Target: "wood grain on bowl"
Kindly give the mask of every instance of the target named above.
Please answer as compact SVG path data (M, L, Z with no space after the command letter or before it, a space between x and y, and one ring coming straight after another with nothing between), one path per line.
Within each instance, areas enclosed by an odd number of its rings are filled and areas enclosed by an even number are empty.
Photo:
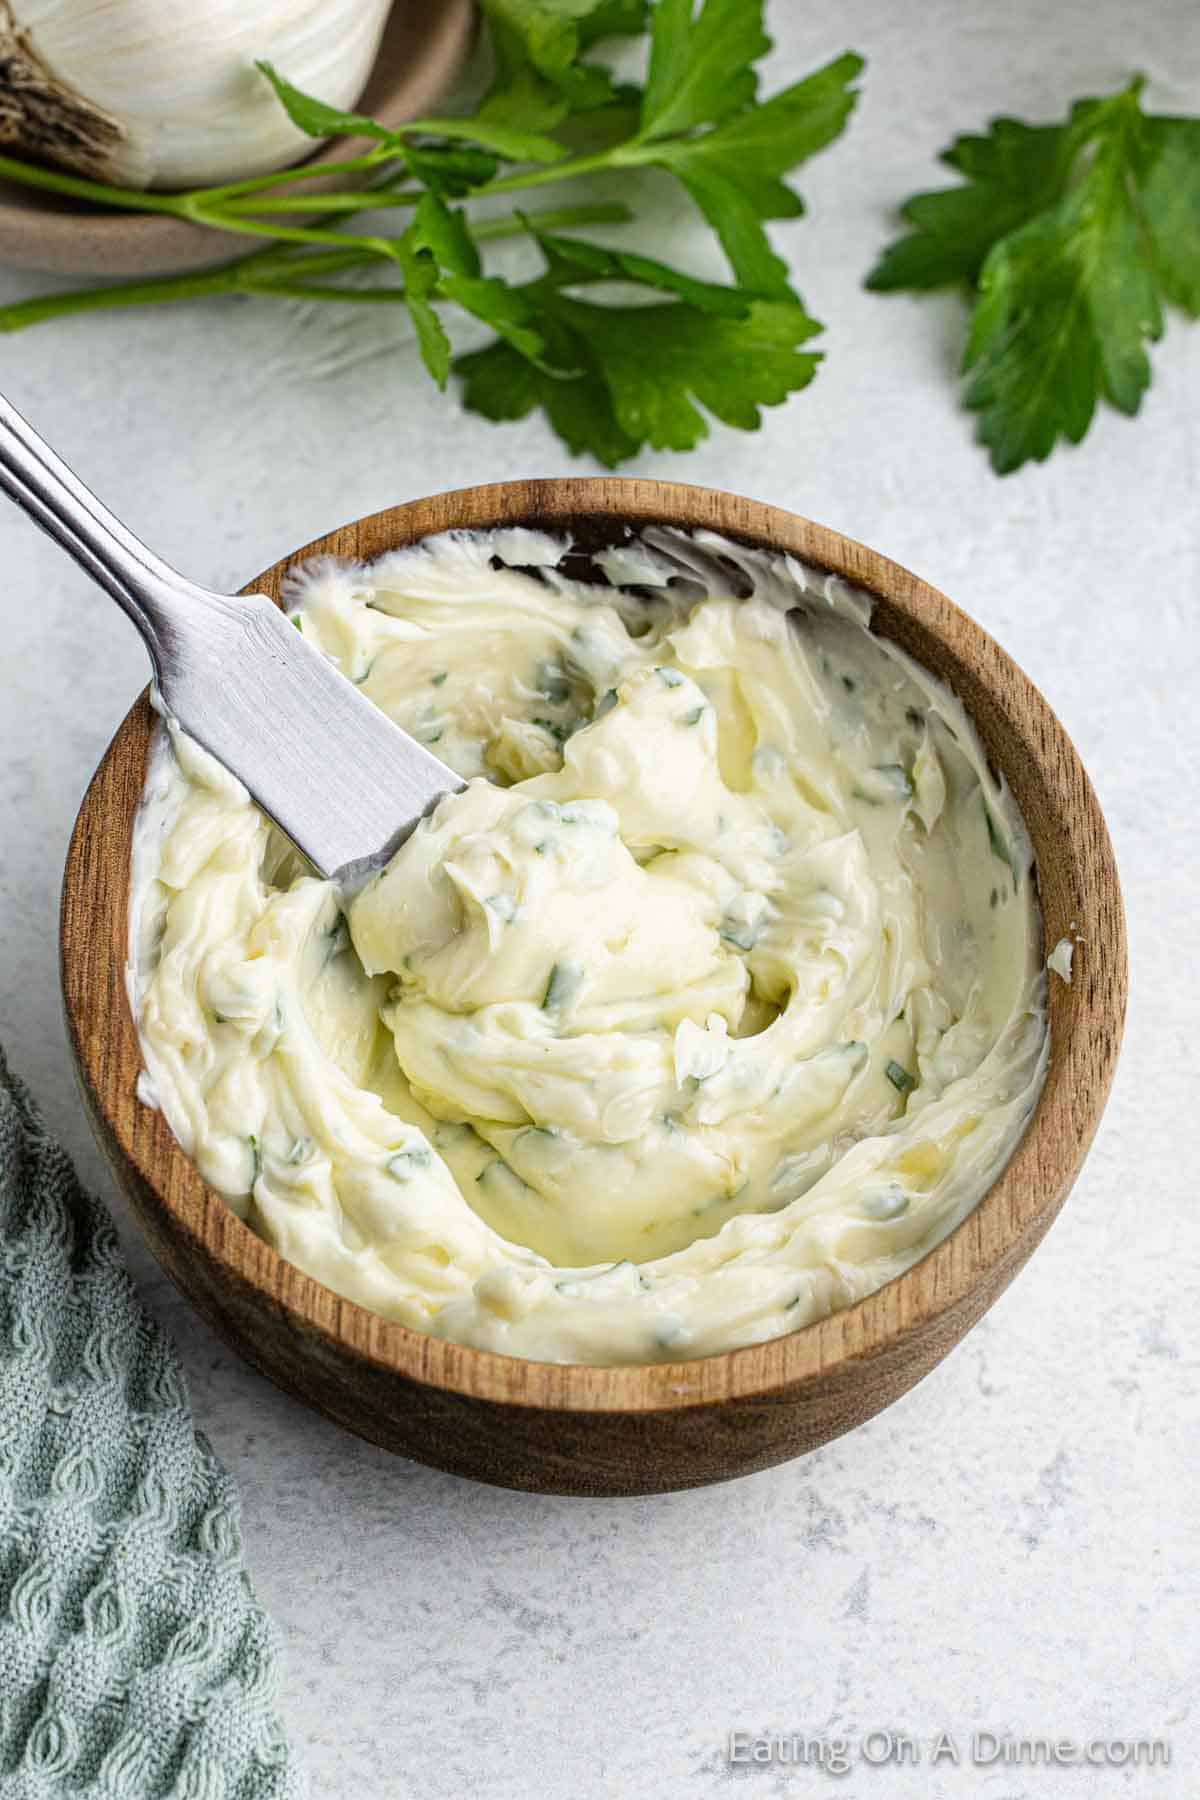
M1032 838L1047 944L1069 935L1077 941L1073 983L1050 980L1051 1059L1046 1085L1026 1133L1006 1168L969 1218L917 1265L859 1304L793 1334L756 1346L682 1363L602 1368L537 1363L449 1344L383 1320L294 1269L242 1224L188 1162L161 1115L135 1098L140 1048L125 989L131 838L154 720L144 697L123 722L85 797L69 850L63 889L61 952L65 1007L83 1096L98 1137L158 1259L219 1333L279 1384L357 1434L445 1470L518 1488L580 1494L628 1494L676 1489L734 1477L805 1452L870 1418L929 1372L1004 1289L1048 1228L1075 1179L1099 1120L1114 1071L1126 1003L1126 948L1122 906L1111 845L1093 790L1066 733L1036 689L996 644L945 597L877 553L792 514L723 493L663 482L603 478L515 482L464 490L392 508L310 543L245 589L278 596L286 567L316 553L366 559L446 529L521 524L569 533L585 552L621 539L628 527L652 522L714 531L789 552L860 585L875 598L874 629L902 645L955 690L974 718L993 763L1009 781Z
M110 211L47 192L0 182L0 265L63 275L112 279L172 274L215 267L260 248L266 240L208 229L166 214ZM435 6L403 0L389 14L374 67L357 109L392 128L428 113L450 87L464 64L476 30L475 0L439 0ZM308 161L315 174L336 172L336 166L361 153L363 140L339 139L323 145ZM324 180L290 185L289 194L327 191ZM345 185L361 185L361 177L346 176Z

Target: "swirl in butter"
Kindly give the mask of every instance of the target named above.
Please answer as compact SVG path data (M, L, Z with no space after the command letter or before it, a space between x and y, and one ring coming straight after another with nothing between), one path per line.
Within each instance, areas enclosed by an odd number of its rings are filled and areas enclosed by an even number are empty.
M334 888L312 877L231 778L177 731L163 732L136 835L131 983L145 1063L142 1085L203 1175L282 1255L338 1292L406 1325L479 1347L547 1360L616 1364L693 1357L776 1337L857 1301L917 1261L965 1217L1005 1165L1037 1100L1048 1054L1040 926L1024 826L953 695L870 627L863 595L792 560L706 536L652 530L595 559L607 582L575 580L563 542L523 531L444 535L365 567L317 563L292 578L296 622L369 696L469 780L424 821L343 918Z

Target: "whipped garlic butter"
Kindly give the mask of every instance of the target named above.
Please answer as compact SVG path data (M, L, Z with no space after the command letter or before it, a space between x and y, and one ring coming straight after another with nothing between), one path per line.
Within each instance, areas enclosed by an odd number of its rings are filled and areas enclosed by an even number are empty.
M130 981L146 1067L139 1093L158 1104L202 1175L284 1256L343 1295L407 1325L472 1345L547 1360L612 1363L694 1357L786 1333L866 1295L919 1259L966 1215L1005 1164L1036 1102L1047 1056L1041 933L1025 829L950 691L870 630L866 599L833 578L711 536L650 531L598 558L610 585L581 582L559 568L567 544L524 531L445 535L365 567L319 563L294 575L289 603L304 634L470 784L441 803L343 917L334 888L312 877L235 781L177 732L162 732L137 832Z

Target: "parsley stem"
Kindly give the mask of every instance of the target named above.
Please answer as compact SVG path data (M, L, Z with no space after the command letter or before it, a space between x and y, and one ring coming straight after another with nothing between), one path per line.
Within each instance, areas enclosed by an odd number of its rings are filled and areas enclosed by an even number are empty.
M250 291L258 291L279 281L292 281L312 275L335 274L352 267L360 267L371 264L376 260L373 253L354 248L339 252L334 250L319 250L300 256L289 246L269 247L239 260L232 266L246 278L238 284Z
M375 261L373 254L354 248L298 255L286 248L269 247L216 269L39 297L0 308L0 332L15 331L51 319L76 313L154 304L231 293L277 293L313 274L330 275ZM340 290L328 288L328 295L338 298Z
M179 192L156 193L114 186L0 155L0 179L90 202L106 208L162 213L208 223L205 213L230 201L300 180L325 179L376 169L394 153L373 151L364 156L316 168L306 163L220 187Z
M552 231L590 225L627 223L632 217L631 210L622 202L599 202L571 207L539 209L524 216L509 215L472 222L472 234L477 241L495 240L526 235L528 219L540 230Z
M257 284L246 290L263 296L369 305L404 303L407 291L402 286L383 286L367 288L343 287L318 282L303 283L278 278Z
M38 297L0 308L0 332L14 332L45 321L78 313L196 298L237 291L249 284L235 278L241 272L241 264L230 267L187 275Z
M380 236L358 237L318 227L290 226L247 218L223 210L190 214L195 223L238 234L267 238L277 242L329 245L341 248L352 246L389 260L395 260L394 240Z
M357 157L315 167L311 162L302 162L274 172L211 188L194 190L185 196L188 201L203 207L213 205L222 206L225 202L303 180L334 178L375 169L396 156L392 147L379 146Z
M359 192L312 195L291 195L260 199L253 194L220 203L222 217L229 213L273 214L282 213L310 214L323 212L350 213L356 211L415 205L423 190L418 189L398 190L386 188L368 189Z
M337 287L321 279L378 262L375 240L349 238L334 232L319 234L319 247L301 255L291 242L274 244L215 270L37 297L0 308L0 333L17 331L45 321L75 314L236 293L360 304L390 304L405 298L402 286L368 289ZM592 224L623 222L630 214L621 203L598 203L571 208L545 209L531 215L542 229L552 230ZM480 221L474 229L475 239L492 241L525 235L525 219L511 215ZM297 241L309 244L307 235Z
M343 232L316 227L291 226L248 218L222 211L207 215L198 221L241 234L264 237L283 243L326 245L340 249L355 248L390 261L397 260L395 240L384 236L354 236ZM609 222L628 218L627 208L598 205L594 207L567 208L536 215L545 229L554 229L566 224ZM473 223L472 230L477 241L523 235L526 228L519 218L501 218ZM370 207L370 197L363 195L363 208Z
M174 194L158 194L109 186L0 155L0 179L89 201L102 206L179 215L183 214L182 197Z
M572 179L584 174L613 169L621 165L627 145L619 144L603 150L545 166L540 166L522 173L496 179L477 188L473 196L493 195L522 191L535 187Z

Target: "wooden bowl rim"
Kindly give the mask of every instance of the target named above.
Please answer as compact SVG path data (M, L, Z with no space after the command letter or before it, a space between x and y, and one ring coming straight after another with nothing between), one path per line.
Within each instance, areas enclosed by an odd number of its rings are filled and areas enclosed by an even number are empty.
M283 571L315 555L346 556L363 530L386 552L446 529L480 530L517 523L555 532L588 521L602 529L653 524L718 533L792 554L808 565L834 572L944 642L953 640L953 656L989 688L1002 671L1033 725L1022 749L1050 799L1083 893L1106 887L1116 903L1108 910L1107 941L1089 941L1088 952L1108 978L1109 1006L1073 1006L1065 1042L1052 1025L1051 1071L1027 1129L1003 1172L964 1221L914 1266L856 1304L784 1337L683 1362L601 1366L548 1363L458 1345L383 1319L298 1270L243 1224L189 1162L159 1112L129 1101L120 1072L141 1065L135 1024L122 982L106 1054L96 1054L72 996L79 951L63 931L60 944L67 1021L85 1094L149 1197L166 1211L198 1257L211 1259L260 1304L281 1310L298 1334L409 1382L517 1407L605 1413L647 1413L788 1393L898 1346L955 1309L983 1277L1009 1261L1020 1264L1022 1239L1045 1228L1083 1159L1107 1099L1123 1022L1127 979L1124 922L1115 860L1098 802L1067 733L1034 684L986 632L939 591L873 550L789 511L700 486L641 478L571 477L472 486L381 510L325 535L278 562L242 591L277 593ZM134 811L113 823L98 812L101 779L119 765L126 775L125 791L141 793L154 718L145 693L122 722L86 792L69 846L63 885L90 895L94 928L124 969L128 939L128 873ZM125 881L104 883L89 849L96 831L117 830ZM1059 1181L1050 1183L1040 1169L1038 1150L1058 1143ZM1081 1096L1070 1077L1088 1055L1100 1075Z

